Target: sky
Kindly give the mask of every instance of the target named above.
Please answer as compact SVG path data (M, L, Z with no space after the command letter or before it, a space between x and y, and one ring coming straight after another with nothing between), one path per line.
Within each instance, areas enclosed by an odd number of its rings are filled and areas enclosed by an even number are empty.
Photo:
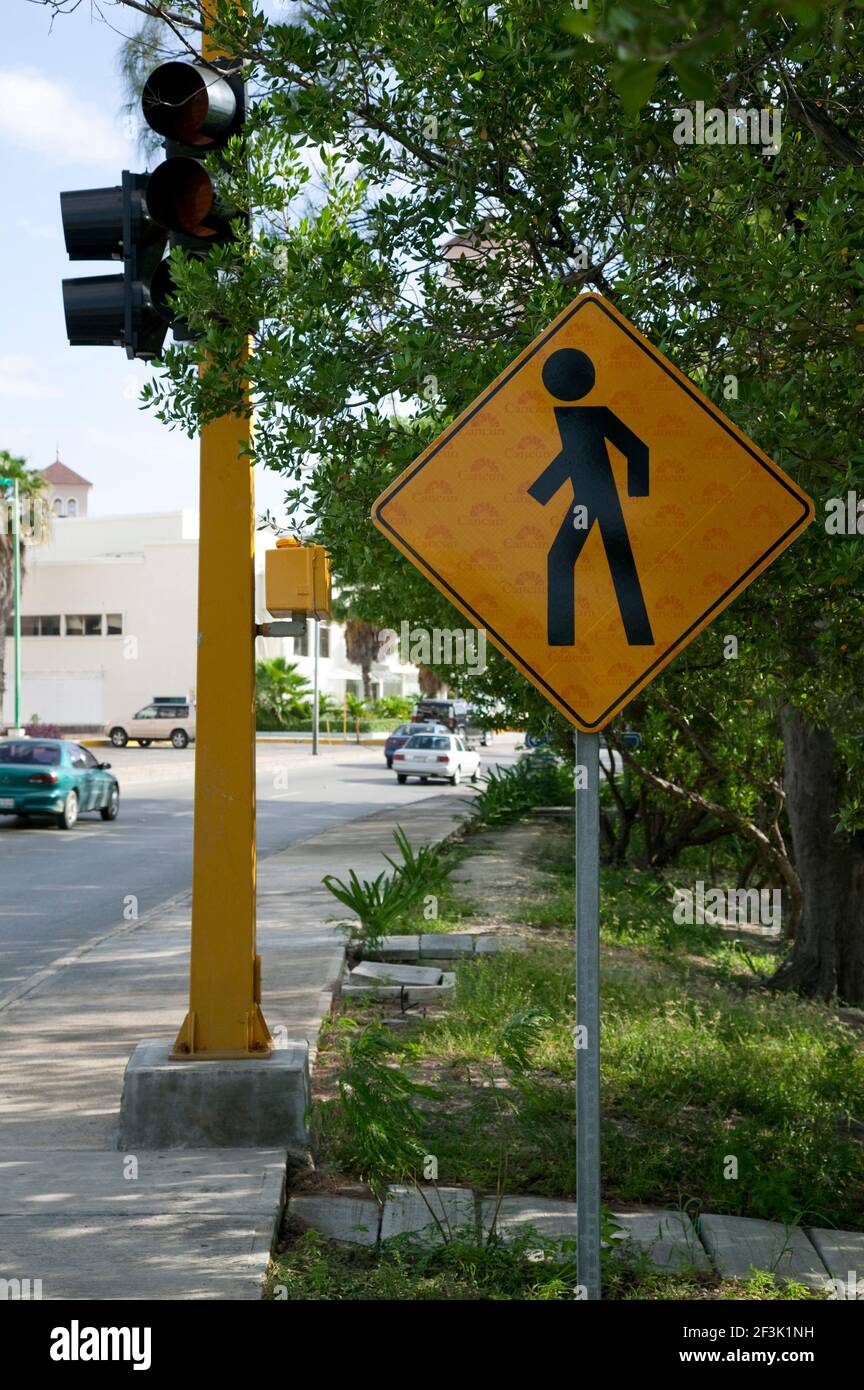
M140 388L153 372L145 363L128 360L122 348L68 347L60 286L63 278L119 272L119 262L69 262L64 246L59 199L60 190L117 185L122 169L141 170L145 166L121 114L124 96L118 68L121 31L132 32L137 24L131 11L108 10L114 29L92 18L89 0L51 26L50 11L27 0L2 0L0 63L0 168L5 206L0 235L0 446L41 469L53 462L59 446L60 460L93 483L89 510L94 516L198 507L198 442L167 428L137 402ZM283 485L277 476L259 471L256 481L256 509L283 517Z

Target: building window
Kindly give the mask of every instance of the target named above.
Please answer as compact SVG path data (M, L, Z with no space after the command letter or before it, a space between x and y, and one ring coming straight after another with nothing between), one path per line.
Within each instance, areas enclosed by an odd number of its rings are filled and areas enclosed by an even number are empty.
M60 635L60 615L22 615L21 624L22 636L50 636L55 637Z
M123 621L122 614L108 614L106 617L106 635L122 635L123 631Z
M329 624L318 622L318 649L319 657L325 658L330 656L330 637ZM306 657L310 655L309 626L302 636L294 638L294 657Z
M61 517L64 515L62 498L55 498L53 504L53 511L56 517Z
M65 633L67 637L74 636L102 636L102 614L98 615L65 615Z
M68 498L66 513L67 517L77 517L77 500L74 498Z

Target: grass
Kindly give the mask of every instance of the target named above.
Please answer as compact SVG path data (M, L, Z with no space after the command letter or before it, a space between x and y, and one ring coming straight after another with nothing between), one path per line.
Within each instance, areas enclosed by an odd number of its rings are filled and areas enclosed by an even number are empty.
M471 1239L456 1240L424 1251L404 1238L389 1241L379 1252L362 1247L340 1247L312 1231L289 1230L283 1247L270 1270L265 1298L280 1301L474 1301L478 1300L571 1301L577 1297L576 1269L571 1259L561 1262L537 1261L538 1238L527 1235L508 1245L481 1246ZM808 1300L822 1297L797 1284L779 1285L767 1274L756 1274L746 1280L724 1280L714 1275L665 1275L649 1272L620 1258L604 1262L604 1299L697 1301L712 1300Z
M390 1039L392 1065L432 1086L435 1094L418 1102L418 1140L425 1153L435 1155L442 1184L465 1184L489 1192L503 1190L563 1197L574 1196L574 1089L572 951L568 945L552 945L527 952L510 952L458 965L455 993L442 1017L416 1021L410 1036ZM322 1162L339 1170L356 1172L357 1122L350 1122L338 1100L321 1106ZM355 1036L383 1010L373 1004L356 1013ZM332 1025L324 1038L325 1048L336 1043L336 1030ZM514 1036L525 1054L514 1057ZM345 1067L347 1054L344 1049L339 1065Z
M776 963L776 949L762 941L742 952L729 932L717 926L674 924L670 888L663 880L631 870L604 870L601 896L603 1123L603 1196L607 1207L623 1202L742 1215L811 1226L864 1227L864 1145L861 1141L864 1048L829 1007L770 992L763 982ZM543 853L544 880L519 917L528 937L526 948L458 965L456 993L438 1016L396 1019L392 1004L374 1002L323 1031L319 1068L345 1067L345 1053L371 1024L385 1040L378 1053L382 1066L419 1084L399 1127L400 1145L436 1159L440 1184L571 1199L575 1194L575 1143L573 1021L573 869L570 845L552 834ZM532 1260L537 1243L485 1247L466 1237L430 1251L394 1241L381 1251L340 1249L315 1234L290 1232L272 1276L286 1298L570 1300L577 1296L573 1263ZM621 1252L604 1265L604 1297L622 1300L793 1300L822 1297L759 1272L740 1282L702 1273L660 1274ZM321 1167L368 1179L358 1158L360 1118L349 1115L337 1096L320 1105ZM439 930L457 925L469 908L444 884L439 905ZM411 1179L404 1169L383 1180ZM379 1106L372 1122L388 1126Z
M823 1006L756 987L747 967L728 965L728 937L714 926L668 930L664 901L621 873L604 876L602 942L603 1181L606 1202L637 1202L841 1228L864 1229L864 1148L860 1136L864 1052L858 1040ZM438 1096L422 1103L422 1144L438 1158L440 1181L549 1196L574 1196L571 900L560 882L551 900L534 906L531 920L544 919L546 940L525 952L510 952L458 967L456 994L444 1017L418 1022L412 1035L393 1039L393 1062L434 1083ZM495 1036L507 1019L531 1008L546 1018L528 1070L515 1076L496 1059ZM345 1151L336 1127L330 1157L337 1165ZM568 909L555 918L558 898Z
M412 908L400 914L390 929L391 934L402 935L458 932L464 929L464 924L477 914L477 907L466 900L451 882L445 881L430 891L431 901L427 897ZM454 868L464 857L464 850L454 851Z
M738 949L721 927L675 925L665 885L635 872L604 870L601 897L604 1148L604 1195L607 1201L649 1202L814 1225L864 1228L864 1145L861 1141L864 1051L859 1040L824 1006L767 990L758 982L776 966L776 952ZM532 909L530 920L558 937L572 930L572 866L569 855L549 851L545 868L557 869L552 896Z

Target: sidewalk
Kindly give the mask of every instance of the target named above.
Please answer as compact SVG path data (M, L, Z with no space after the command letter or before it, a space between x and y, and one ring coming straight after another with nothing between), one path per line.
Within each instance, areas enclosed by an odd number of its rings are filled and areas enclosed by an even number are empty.
M0 1279L41 1279L45 1299L257 1299L282 1207L286 1155L282 1151L224 1150L119 1153L114 1147L124 1068L138 1040L175 1035L187 1006L189 895L184 893L137 923L128 923L20 984L0 1005ZM379 873L398 824L416 844L448 835L467 808L462 797L432 797L408 807L380 812L315 835L261 861L258 882L258 950L262 957L264 1014L278 1039L315 1041L343 960L342 936L328 922L339 906L320 884L323 873Z

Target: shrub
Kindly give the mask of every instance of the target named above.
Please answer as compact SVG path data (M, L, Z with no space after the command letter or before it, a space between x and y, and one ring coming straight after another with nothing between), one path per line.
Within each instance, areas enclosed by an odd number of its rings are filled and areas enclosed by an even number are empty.
M573 794L572 771L552 757L539 758L535 755L509 767L491 769L482 776L483 790L473 799L473 813L479 823L487 825L502 824L516 820L538 806L572 804Z
M390 875L383 871L373 880L361 880L352 868L346 881L329 874L324 876L321 881L331 894L359 918L359 935L365 948L377 949L383 937L397 918L416 903L424 891L422 887L398 874ZM349 934L358 932L357 922L340 923L341 928Z
M394 839L401 858L401 863L385 855L387 861L402 881L415 887L417 898L425 894L441 892L455 866L456 858L453 850L441 844L433 845L424 845L415 851L401 827L394 832Z

